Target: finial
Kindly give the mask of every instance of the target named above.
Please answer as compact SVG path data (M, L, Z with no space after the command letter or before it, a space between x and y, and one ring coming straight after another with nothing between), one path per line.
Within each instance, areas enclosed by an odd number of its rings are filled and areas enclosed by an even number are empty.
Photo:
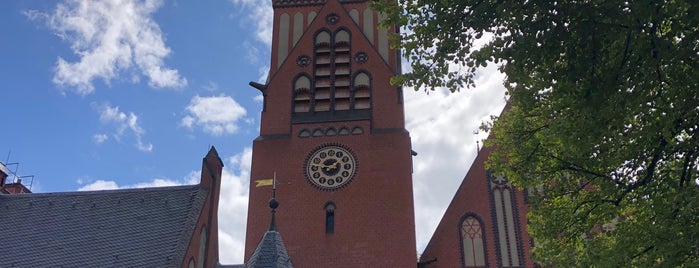
M274 197L270 199L269 204L270 208L274 211L279 205L279 203L276 199L276 197L275 199Z
M279 203L274 197L269 201L269 205L272 210L271 211L271 220L270 224L269 231L275 231L277 230L276 226L275 215L276 209L279 205Z
M481 152L480 151L480 146L478 138L479 130L474 130L473 133L476 137L477 149L477 153Z
M276 208L278 208L279 204L279 203L276 199L276 171L274 174L273 182L273 186L272 197L269 202L269 206L271 209L271 220L269 230L272 231L276 231L276 227L275 216Z

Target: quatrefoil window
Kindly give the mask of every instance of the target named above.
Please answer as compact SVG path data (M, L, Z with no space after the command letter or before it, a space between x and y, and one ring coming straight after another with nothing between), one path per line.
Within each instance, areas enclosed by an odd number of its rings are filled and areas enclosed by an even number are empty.
M304 67L308 66L310 62L310 58L308 56L302 55L298 57L296 62L298 66Z
M330 15L326 16L326 23L331 25L335 25L339 20L339 16L335 14L328 14Z
M364 52L359 52L355 54L355 60L356 62L361 64L367 62L368 58L368 55Z

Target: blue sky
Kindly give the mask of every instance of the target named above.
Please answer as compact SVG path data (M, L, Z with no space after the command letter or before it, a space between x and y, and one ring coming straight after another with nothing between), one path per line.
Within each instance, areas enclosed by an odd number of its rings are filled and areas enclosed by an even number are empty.
M197 183L202 159L211 144L216 147L225 164L220 213L220 251L222 263L242 263L247 195L252 141L258 134L261 97L256 90L247 85L249 81L265 81L268 67L271 38L271 1L253 0L180 1L134 0L92 0L26 1L0 1L0 107L3 129L0 133L0 163L20 163L7 167L22 176L33 175L32 191L37 192L91 190L187 184ZM473 131L492 114L498 114L504 105L503 76L492 66L480 71L476 88L453 94L439 90L427 94L406 89L406 127L411 133L414 150L419 153L415 159L414 184L418 251L424 247L476 154L476 139L483 138L484 134L474 135Z

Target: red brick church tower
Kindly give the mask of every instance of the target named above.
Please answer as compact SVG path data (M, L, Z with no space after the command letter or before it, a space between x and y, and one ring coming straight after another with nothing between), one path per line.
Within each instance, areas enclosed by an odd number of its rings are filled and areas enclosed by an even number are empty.
M416 267L416 258L412 179L411 146L409 134L405 129L401 89L390 85L388 80L400 71L400 60L396 51L389 47L388 33L396 29L378 29L382 16L368 7L368 1L354 0L274 0L274 25L271 66L267 84L250 83L263 93L264 100L259 137L254 141L245 258L249 259L269 225L270 210L266 205L271 196L271 187L255 187L255 181L272 178L276 172L276 198L281 203L276 213L276 223L294 267Z

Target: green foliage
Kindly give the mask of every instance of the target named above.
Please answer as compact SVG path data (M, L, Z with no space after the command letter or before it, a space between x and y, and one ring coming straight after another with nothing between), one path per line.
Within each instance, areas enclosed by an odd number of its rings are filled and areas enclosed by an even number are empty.
M400 35L400 46L410 60L413 71L393 80L401 85L422 88L446 87L454 91L473 86L475 72L479 66L496 63L506 75L505 85L510 96L508 107L501 117L485 126L496 137L488 143L497 147L489 162L490 168L504 172L518 188L540 188L544 190L531 206L529 232L535 239L535 259L545 266L624 267L699 267L699 159L699 2L686 0L644 1L537 1L403 0L397 7L384 0L374 6L389 15L386 23L396 23L410 30Z

